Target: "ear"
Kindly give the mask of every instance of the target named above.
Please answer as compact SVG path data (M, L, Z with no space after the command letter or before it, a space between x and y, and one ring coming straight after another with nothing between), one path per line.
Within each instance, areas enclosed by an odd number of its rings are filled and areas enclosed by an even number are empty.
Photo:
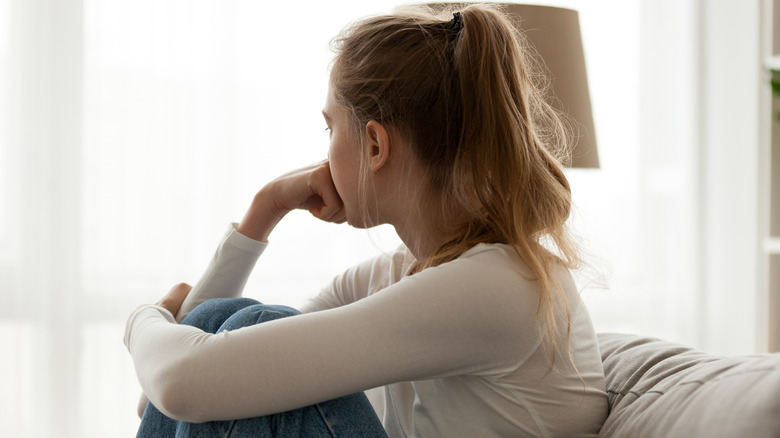
M366 134L369 140L370 154L370 170L375 173L383 168L390 158L391 148L388 130L381 124L374 119L366 123Z

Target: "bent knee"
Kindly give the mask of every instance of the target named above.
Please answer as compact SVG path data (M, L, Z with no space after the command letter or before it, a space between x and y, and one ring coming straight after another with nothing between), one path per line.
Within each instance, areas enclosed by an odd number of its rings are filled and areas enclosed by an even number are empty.
M229 317L241 309L260 303L256 300L241 297L243 298L219 298L207 300L194 308L180 323L187 325L194 326L210 333L214 333Z
M301 312L291 307L280 305L274 305L256 304L241 309L236 312L224 322L218 331L229 330L233 330L258 324L264 322L283 318L300 314Z

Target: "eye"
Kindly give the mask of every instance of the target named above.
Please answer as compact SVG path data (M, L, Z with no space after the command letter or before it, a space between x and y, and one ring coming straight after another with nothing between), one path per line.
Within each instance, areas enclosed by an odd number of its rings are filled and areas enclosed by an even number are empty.
M329 137L332 133L332 129L328 126L326 126L324 130L324 132L328 133L329 135Z

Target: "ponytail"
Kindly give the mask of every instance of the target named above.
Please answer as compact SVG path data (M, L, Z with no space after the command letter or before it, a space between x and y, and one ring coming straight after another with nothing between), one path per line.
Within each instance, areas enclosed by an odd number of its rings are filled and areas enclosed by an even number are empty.
M453 260L478 243L502 243L511 246L530 269L540 287L537 319L545 346L556 360L556 343L561 327L556 327L556 315L561 311L569 322L569 307L554 273L558 266L578 268L581 260L565 225L571 209L570 187L560 165L567 147L564 122L544 98L545 86L522 35L496 6L469 5L454 14L418 7L364 20L345 30L335 41L336 57L330 79L334 94L350 115L357 139L368 120L382 121L408 139L415 154L428 171L430 204L444 212L458 209L468 218L456 232L456 237L426 259L415 262L415 272ZM568 345L568 323L565 338Z

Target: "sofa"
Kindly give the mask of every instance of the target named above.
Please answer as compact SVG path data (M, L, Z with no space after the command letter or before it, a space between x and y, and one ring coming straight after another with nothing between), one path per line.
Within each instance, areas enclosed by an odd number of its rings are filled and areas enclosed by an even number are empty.
M780 437L780 354L766 354L730 357L719 357L685 346L657 339L624 334L604 333L598 335L605 374L610 413L600 432L599 437L738 437Z

